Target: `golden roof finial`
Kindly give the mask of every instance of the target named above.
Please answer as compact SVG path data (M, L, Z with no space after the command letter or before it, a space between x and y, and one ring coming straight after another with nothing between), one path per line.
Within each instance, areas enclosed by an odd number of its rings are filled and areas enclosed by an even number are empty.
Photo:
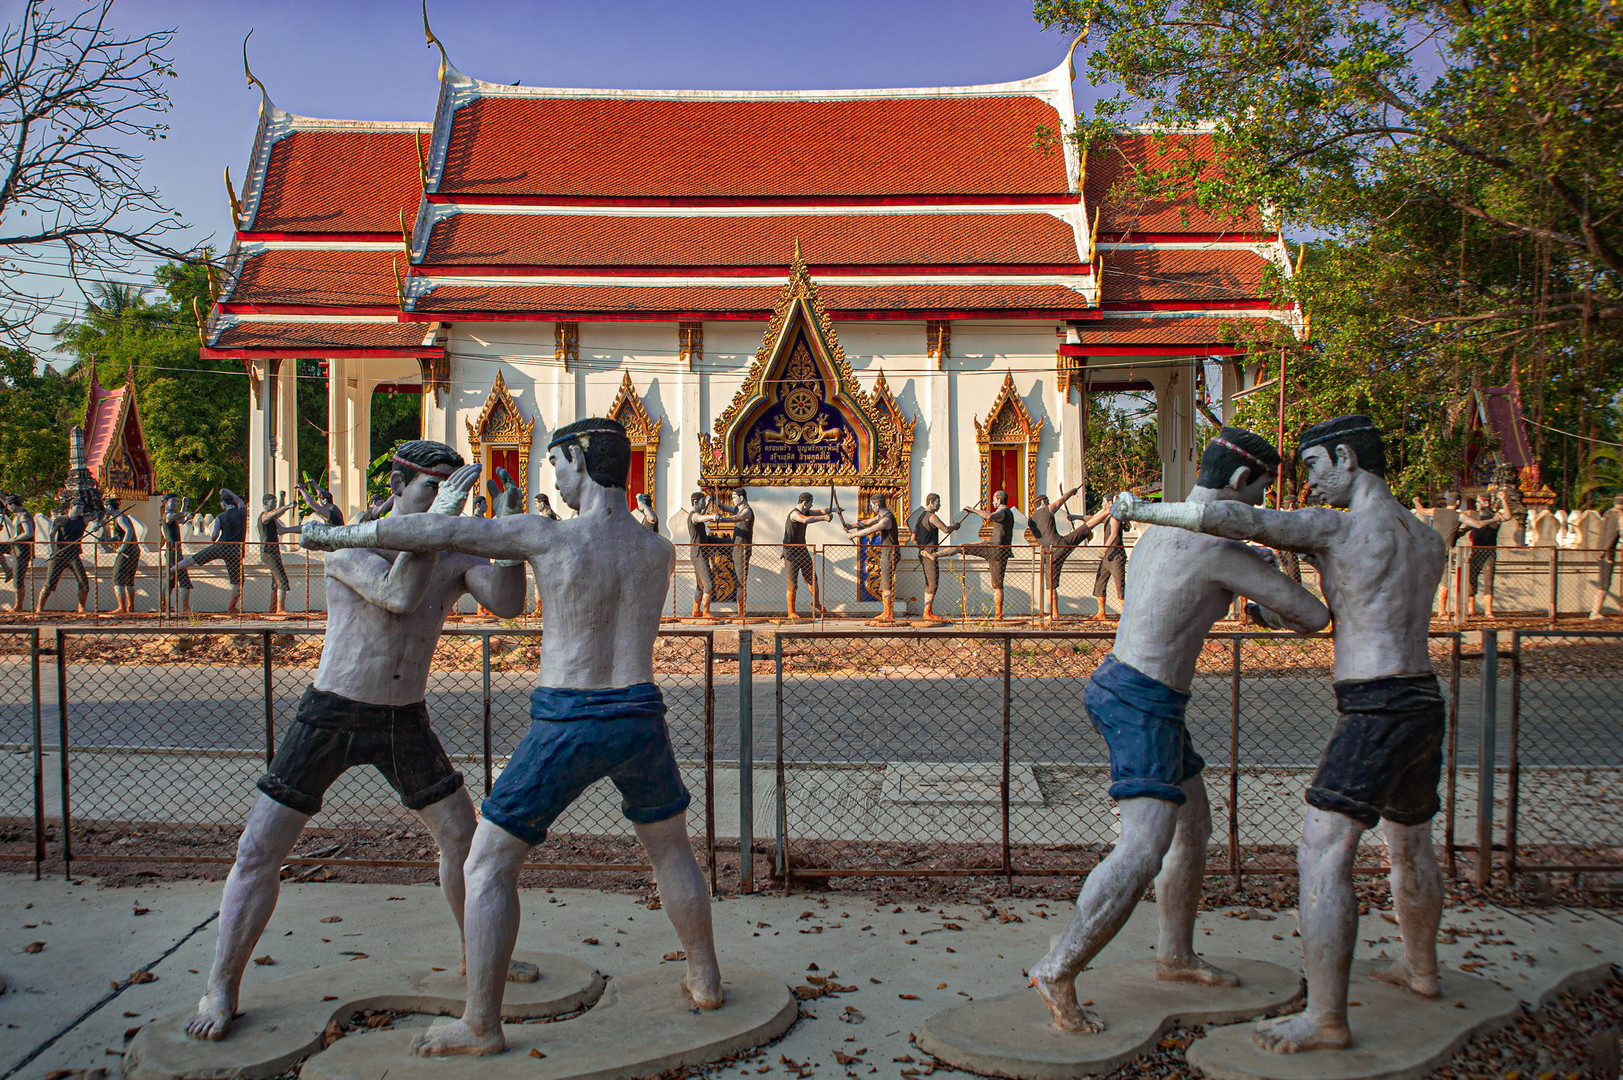
M1091 23L1091 11L1084 23L1082 30L1073 41L1067 53L1067 66L1069 77L1073 82L1076 78L1076 74L1074 62L1074 54L1078 46L1086 42L1088 37Z
M422 7L423 27L425 34L426 44L435 46L440 50L441 60L438 75L439 80L443 82L449 64L447 52L443 44L436 36L430 28L427 9L427 0L423 0Z
M231 210L234 229L240 227L241 217L241 206L230 176L229 164L224 168L224 180Z
M254 30L250 29L246 35L242 44L242 53L244 74L250 86L257 86L261 91L265 99L269 98L268 90L262 82L253 74L249 65L247 50L248 41Z

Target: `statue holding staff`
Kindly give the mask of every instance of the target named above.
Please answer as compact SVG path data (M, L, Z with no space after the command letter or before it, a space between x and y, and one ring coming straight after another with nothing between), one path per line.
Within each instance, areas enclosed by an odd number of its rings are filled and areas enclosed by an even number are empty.
M944 524L939 515L942 500L938 494L932 493L927 496L923 507L915 513L910 526L910 534L919 551L920 562L925 578L925 592L922 620L924 625L942 625L951 622L933 613L933 603L938 590L939 576L940 541L943 535L949 535L957 530L967 518L967 512L950 524Z
M786 574L786 611L788 620L800 620L795 607L798 582L803 579L812 587L812 615L820 617L824 614L811 550L806 543L806 528L808 524L831 521L834 515L833 508L813 509L813 495L809 492L800 492L796 505L786 517L781 552Z

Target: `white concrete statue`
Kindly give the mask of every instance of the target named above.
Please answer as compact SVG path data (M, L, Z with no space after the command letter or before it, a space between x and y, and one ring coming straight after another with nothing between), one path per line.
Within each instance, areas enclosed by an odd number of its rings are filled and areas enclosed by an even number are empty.
M6 507L12 548L13 566L10 572L10 579L14 589L13 611L18 612L24 611L28 592L28 573L34 558L37 532L34 518L24 506L19 496L10 495Z
M338 551L326 558L327 630L320 666L258 787L261 792L248 818L221 902L219 939L205 994L186 1030L194 1039L221 1040L229 1033L236 1011L242 973L278 899L280 868L332 783L350 767L372 764L398 793L404 806L419 813L440 849L440 886L460 927L464 920L464 862L473 839L476 821L472 802L431 726L424 702L429 669L444 620L466 592L506 619L522 611L525 588L523 566L493 566L482 558L432 549L404 555L398 549ZM396 497L393 522L459 513L468 492L441 486L463 459L446 444L421 440L403 443L394 454L390 486ZM515 974L533 979L533 969Z
M1615 495L1612 506L1603 517L1598 546L1600 550L1597 569L1596 594L1589 617L1593 620L1602 619L1604 604L1611 591L1619 544L1620 535L1623 531L1623 494Z
M1446 712L1427 648L1430 607L1447 555L1437 532L1397 503L1384 479L1384 443L1370 418L1351 414L1310 426L1301 435L1300 450L1312 486L1333 509L1266 511L1234 501L1158 506L1121 494L1114 509L1119 516L1302 552L1317 565L1324 596L1334 617L1334 677L1340 717L1310 786L1299 854L1300 923L1308 988L1306 1012L1258 1026L1257 1044L1278 1053L1349 1046L1346 997L1359 917L1351 874L1361 833L1381 823L1391 858L1391 887L1403 943L1401 957L1375 977L1425 997L1439 996L1436 936L1442 909L1442 882L1431 840L1431 818L1436 814Z
M1542 507L1532 515L1531 530L1533 537L1533 546L1539 548L1552 548L1557 546L1560 524L1553 513L1546 507Z
M447 549L532 567L547 613L531 713L534 723L486 800L467 866L469 893L466 924L468 1000L462 1019L433 1028L415 1041L412 1052L425 1056L497 1053L506 1047L500 1020L503 979L519 928L518 875L531 848L545 840L549 826L589 784L608 776L621 791L623 809L650 856L663 904L688 955L684 987L698 1009L720 1008L723 998L706 885L692 852L685 821L690 797L677 768L664 719L664 701L653 679L653 653L663 603L675 565L674 546L630 516L625 491L631 448L622 426L610 419L590 418L559 428L547 448L560 495L578 516L562 522L528 514L485 519L423 515L345 528L305 528L303 544L330 550L358 546L431 552ZM453 474L446 493L466 492L477 480L477 464Z
M1160 924L1156 976L1160 980L1235 987L1237 978L1197 957L1192 938L1211 825L1201 757L1194 751L1183 717L1200 652L1211 625L1226 614L1236 594L1247 596L1263 620L1306 632L1320 630L1329 622L1326 607L1249 545L1169 528L1154 528L1137 542L1128 585L1134 599L1124 606L1113 650L1091 677L1083 699L1090 718L1111 749L1111 797L1118 801L1122 839L1086 879L1071 921L1053 949L1031 971L1031 983L1048 1003L1056 1029L1088 1032L1103 1031L1103 1022L1078 1004L1075 980L1126 922L1153 878ZM1280 455L1263 436L1228 426L1206 448L1188 507L1257 506L1277 470Z

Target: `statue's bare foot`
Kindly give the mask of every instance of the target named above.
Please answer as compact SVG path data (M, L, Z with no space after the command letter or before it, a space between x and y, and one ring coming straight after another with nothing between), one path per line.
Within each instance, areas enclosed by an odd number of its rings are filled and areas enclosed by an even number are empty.
M1197 956L1191 956L1168 960L1157 959L1155 977L1159 981L1195 983L1215 987L1236 987L1240 985L1240 979L1233 973L1215 966Z
M1077 1003L1074 980L1052 980L1042 975L1032 974L1029 985L1036 989L1047 1005L1053 1017L1052 1026L1057 1030L1091 1034L1102 1032L1107 1025L1097 1015L1089 1012Z
M1438 974L1422 975L1413 973L1406 960L1401 959L1386 967L1374 969L1371 974L1376 981L1408 990L1422 997L1429 998L1440 998L1440 987Z
M1259 1047L1274 1053L1293 1053L1321 1049L1342 1049L1351 1045L1350 1031L1344 1023L1322 1023L1306 1012L1258 1024L1253 1033L1253 1040Z
M681 987L699 1010L718 1010L724 1004L724 995L718 973L702 977L690 967L690 970L684 975L680 982Z
M487 1055L499 1053L506 1049L505 1039L499 1024L493 1031L482 1035L475 1032L462 1020L458 1019L432 1028L414 1039L410 1049L413 1056L428 1057L469 1055Z
M199 1001L197 1014L186 1024L186 1033L190 1038L206 1041L222 1041L231 1029L235 1013L234 1003L229 1000L225 994L211 991Z
M540 970L537 965L523 961L514 960L509 963L506 981L516 983L530 983L537 982L540 977Z

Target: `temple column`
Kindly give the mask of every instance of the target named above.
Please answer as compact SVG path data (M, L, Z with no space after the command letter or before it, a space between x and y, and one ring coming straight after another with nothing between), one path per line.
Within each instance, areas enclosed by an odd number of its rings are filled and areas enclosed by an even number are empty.
M1163 502L1182 501L1192 489L1198 465L1195 456L1194 440L1195 422L1194 371L1192 364L1186 361L1156 372L1150 380L1156 385L1158 439L1163 468Z
M1232 424L1235 409L1234 396L1241 388L1241 372L1239 359L1229 359L1221 360L1221 406L1219 415L1225 425Z
M361 360L335 359L328 360L329 380L329 441L328 486L336 504L348 519L356 516L365 504L365 470L369 462L369 393L363 393L361 386Z
M272 383L270 435L271 441L271 469L269 482L271 494L285 494L292 499L298 476L298 442L299 418L297 388L298 359L282 359L279 364L276 376Z
M928 433L929 442L927 490L923 494L935 493L941 496L944 515L950 523L952 515L960 504L954 485L953 439L951 422L953 385L953 378L949 372L950 362L948 358L940 357L936 372L926 379L930 417ZM915 500L922 506L923 500L921 496Z
M270 376L271 360L254 360L248 376L253 380L250 399L248 447L249 451L248 489L246 494L250 508L257 512L261 499L273 485L272 472L272 396L275 391L275 383Z
M349 379L348 386L350 422L348 430L348 470L345 476L344 498L341 502L348 520L353 520L365 507L367 499L367 471L370 465L370 408L375 381L362 377ZM359 377L364 361L355 361L355 368Z
M1065 490L1084 484L1084 450L1086 417L1083 402L1084 395L1079 385L1074 390L1061 385L1061 403L1055 415L1059 418L1059 431L1061 442L1061 488ZM1082 500L1072 506L1072 510L1080 513L1085 503L1085 491Z

